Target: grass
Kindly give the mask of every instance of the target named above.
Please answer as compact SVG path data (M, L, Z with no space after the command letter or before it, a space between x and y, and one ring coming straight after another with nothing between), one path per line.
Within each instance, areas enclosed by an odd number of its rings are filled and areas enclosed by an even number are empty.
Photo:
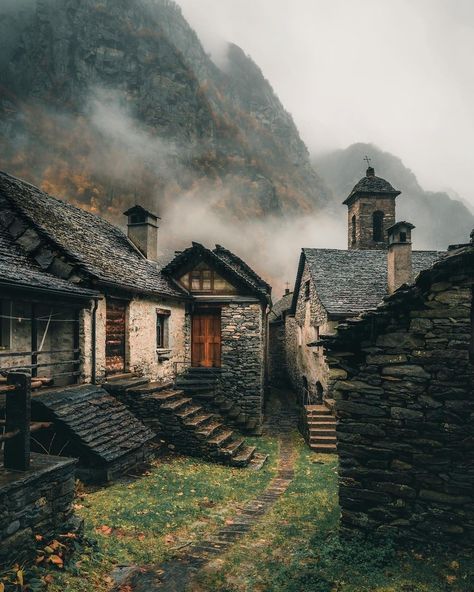
M174 457L156 461L143 477L129 482L120 482L106 488L80 495L76 504L76 513L85 520L86 537L93 540L94 544L86 548L61 572L56 571L48 590L52 592L90 592L91 588L99 592L109 590L111 582L109 575L117 565L140 565L161 563L191 542L201 538L222 526L227 518L236 511L236 505L252 498L264 489L275 473L278 446L276 440L268 438L248 439L248 443L257 443L259 451L270 454L270 460L263 469L257 472L248 470L234 469L192 458Z
M461 556L440 551L397 551L389 541L381 542L359 539L343 542L338 537L339 509L337 503L337 460L334 456L316 455L308 450L298 436L297 445L299 451L295 478L288 491L255 528L223 556L215 560L202 571L192 590L198 592L331 592L474 592L474 558L467 556Z

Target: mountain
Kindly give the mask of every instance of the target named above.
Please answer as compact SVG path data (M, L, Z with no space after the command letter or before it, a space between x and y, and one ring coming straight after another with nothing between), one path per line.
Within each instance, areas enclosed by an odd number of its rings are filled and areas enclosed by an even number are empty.
M383 151L373 144L356 143L343 150L337 150L325 155L313 158L313 163L332 191L334 201L339 204L347 197L353 187L363 175L363 158L367 154L372 160L376 175L386 179L403 193L397 198L397 220L408 220L416 226L414 233L414 243L416 248L425 249L445 249L448 245L467 241L474 224L474 215L462 201L453 199L447 193L426 191L420 186L414 173L404 165L401 159L387 152Z
M280 216L312 213L324 207L330 195L310 163L309 155L293 121L256 64L238 46L228 45L225 69L215 65L184 18L179 7L170 0L3 0L0 7L0 167L89 209L115 218L136 200L160 213L179 196L185 196L185 203L208 202L214 210L236 220L256 220L270 213Z

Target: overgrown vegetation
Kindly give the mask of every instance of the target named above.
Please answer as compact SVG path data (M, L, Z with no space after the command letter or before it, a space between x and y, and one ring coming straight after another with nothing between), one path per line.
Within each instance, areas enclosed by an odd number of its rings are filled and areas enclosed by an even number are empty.
M247 535L224 556L211 563L200 575L192 592L332 592L439 592L443 591L470 592L474 591L474 559L468 556L440 551L415 550L397 551L391 542L359 539L343 542L338 537L339 509L337 503L337 458L325 455L315 455L306 449L298 438L299 454L295 479L287 492L252 532Z
M275 473L278 444L276 440L267 438L246 439L258 443L259 451L270 453L270 460L261 471L234 469L196 459L175 456L157 460L144 474L95 491L79 489L75 506L76 514L85 520L85 535L81 545L69 561L65 558L64 565L42 561L38 566L17 566L8 573L0 574L0 592L4 583L6 592L15 591L27 592L46 589L50 592L102 592L110 589L112 584L111 573L117 565L132 565L159 564L191 543L222 527L226 520L237 511L237 505L252 498L264 489ZM38 555L44 555L41 542ZM63 554L59 548L58 557Z

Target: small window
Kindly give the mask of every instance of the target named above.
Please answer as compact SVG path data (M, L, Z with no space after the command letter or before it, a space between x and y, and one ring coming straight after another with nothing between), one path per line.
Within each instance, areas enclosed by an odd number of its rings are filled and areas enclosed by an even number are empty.
M11 345L12 307L12 302L4 300L0 300L0 350L7 350L11 349Z
M384 213L381 211L377 211L373 213L373 242L383 242L384 238L384 231L383 227L384 221Z
M407 233L405 232L400 232L400 242L404 243L407 242Z
M356 242L356 216L354 215L352 216L351 225L351 236L352 244L353 246Z
M156 345L157 349L165 349L169 348L169 323L170 311L157 311L156 322Z
M297 329L297 343L298 347L301 347L302 345L302 330L300 326L298 324Z
M304 289L305 300L309 300L310 298L310 282L309 280L305 282Z

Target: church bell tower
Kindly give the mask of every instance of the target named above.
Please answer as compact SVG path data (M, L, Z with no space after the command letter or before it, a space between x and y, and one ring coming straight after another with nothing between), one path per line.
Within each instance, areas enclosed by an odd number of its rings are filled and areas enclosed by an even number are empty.
M366 158L369 165L366 172L366 176L355 185L350 194L343 203L348 206L348 249L388 249L388 231L395 223L395 199L401 192L393 188L389 182L375 175L374 169L370 164L370 159Z

